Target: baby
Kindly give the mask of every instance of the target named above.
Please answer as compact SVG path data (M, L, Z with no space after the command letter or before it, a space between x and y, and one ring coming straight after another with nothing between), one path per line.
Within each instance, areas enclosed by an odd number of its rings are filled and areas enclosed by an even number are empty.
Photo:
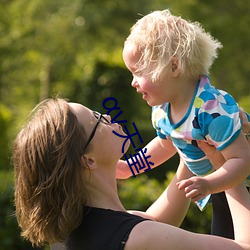
M221 192L238 184L247 179L250 173L250 153L249 146L241 129L241 123L239 117L239 107L231 95L224 91L216 89L211 83L209 75L209 70L214 60L217 56L217 50L222 47L221 43L204 30L198 22L193 23L171 14L169 10L153 12L143 17L134 24L124 46L123 57L126 66L133 75L132 85L152 109L152 123L157 133L157 137L146 146L148 155L152 156L151 161L157 166L173 156L177 152L191 171L196 176L180 182L178 187L186 192L186 196L194 201L200 201L202 208L207 202L210 194ZM197 141L204 141L216 147L222 154L226 161L217 171L213 171L212 165L198 145ZM119 161L117 172L117 178L126 178L130 176L127 161ZM205 202L200 199L205 198Z

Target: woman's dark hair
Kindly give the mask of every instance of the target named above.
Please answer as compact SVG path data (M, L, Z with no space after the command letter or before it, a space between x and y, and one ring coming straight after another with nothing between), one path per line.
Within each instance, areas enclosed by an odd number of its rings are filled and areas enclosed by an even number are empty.
M86 167L82 158L84 146L86 142L86 134L84 129L79 123L77 118L71 110L66 100L57 98L59 99L48 99L39 104L34 110L31 118L24 128L19 133L14 143L13 156L13 161L15 173L15 196L16 214L18 222L22 230L22 236L29 240L34 245L43 245L47 243L57 242L61 242L65 240L70 232L79 225L82 219L83 205L85 204L87 195L84 186L84 177L83 172Z

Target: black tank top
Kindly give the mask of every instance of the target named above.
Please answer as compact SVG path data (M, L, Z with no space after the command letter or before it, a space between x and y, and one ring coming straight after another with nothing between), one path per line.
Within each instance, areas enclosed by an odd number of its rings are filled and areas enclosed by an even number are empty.
M97 208L91 207L85 207L84 214L82 221L79 227L74 230L70 235L66 243L66 250L123 250L130 233L134 226L141 222L146 220L144 218L124 212L116 211L108 209Z

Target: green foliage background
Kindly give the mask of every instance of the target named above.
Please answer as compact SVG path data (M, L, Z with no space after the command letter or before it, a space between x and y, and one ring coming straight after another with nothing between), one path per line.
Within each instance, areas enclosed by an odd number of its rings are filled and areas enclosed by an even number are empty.
M212 0L208 1L196 0L177 1L163 0L141 0L133 1L103 0L0 0L0 149L0 212L0 249L29 249L30 245L20 240L18 228L14 217L12 172L11 159L11 147L13 139L23 123L30 110L41 100L50 96L58 95L83 104L101 112L106 112L101 103L108 97L115 97L123 111L123 117L129 121L135 123L143 139L145 144L155 136L150 120L150 109L141 99L130 86L131 76L124 66L121 55L124 40L129 33L129 29L140 16L154 10L169 8L174 13L188 19L201 22L205 29L222 42L224 46L211 71L211 77L214 85L231 93L239 103L249 112L250 108L250 90L248 80L250 76L249 66L250 62L250 34L248 26L250 22L250 6L248 0ZM167 184L165 176L174 171L178 163L178 157L175 157L162 166L146 174L119 183L121 197L127 207L131 209L145 209L159 194ZM209 232L211 213L210 207L205 213L201 213L192 205L185 221L183 227L193 231L204 232Z

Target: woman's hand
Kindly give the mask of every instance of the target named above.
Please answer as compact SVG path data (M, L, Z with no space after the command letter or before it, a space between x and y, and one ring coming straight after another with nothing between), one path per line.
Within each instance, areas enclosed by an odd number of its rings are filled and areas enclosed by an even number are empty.
M246 114L242 108L239 109L240 113L240 118L242 122L242 130L244 133L249 143L250 139L250 122L249 122Z

